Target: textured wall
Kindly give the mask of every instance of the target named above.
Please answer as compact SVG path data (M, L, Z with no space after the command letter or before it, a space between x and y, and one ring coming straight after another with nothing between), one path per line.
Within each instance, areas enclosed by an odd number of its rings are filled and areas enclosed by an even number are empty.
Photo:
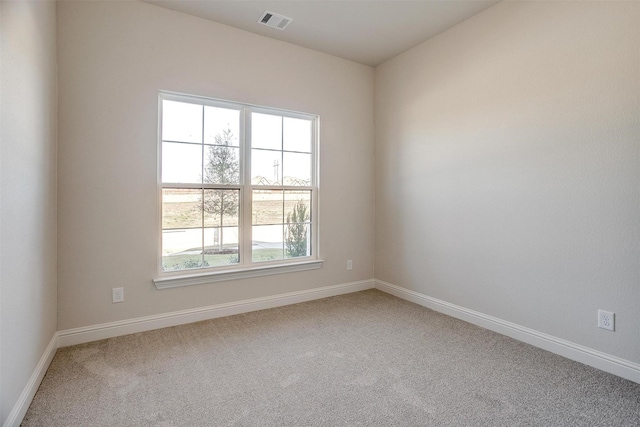
M1 42L0 127L0 219L0 291L2 295L0 315L0 424L3 424L19 397L56 330L56 97L56 13L55 2L0 2L1 14L0 38Z
M142 2L59 2L58 7L59 104L59 330L372 278L374 229L373 69L320 53L144 3ZM156 276L159 235L157 177L157 91L168 90L320 114L320 256L326 260L322 269L311 271L157 291L151 281ZM124 286L125 303L111 304L111 287ZM346 271L346 259L354 259L354 271Z
M375 277L409 289L636 362L640 362L640 283L640 4L636 2L503 2L376 68L376 216ZM597 308L616 312L616 333L596 328Z

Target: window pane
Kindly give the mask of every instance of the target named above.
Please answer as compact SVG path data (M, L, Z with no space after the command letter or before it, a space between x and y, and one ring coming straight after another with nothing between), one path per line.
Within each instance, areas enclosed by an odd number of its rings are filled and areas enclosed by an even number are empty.
M216 107L204 106L204 143L222 145L239 146L239 135L240 111Z
M251 144L252 148L258 148L278 150L282 150L282 116L252 113L251 120L251 137L252 139Z
M276 151L260 150L252 149L251 168L251 181L253 185L281 185L282 167L282 151Z
M260 225L252 227L252 260L256 262L284 259L283 239L283 225Z
M202 120L203 110L201 105L173 101L163 100L163 107L162 130L162 137L163 141L170 141L202 143Z
M178 270L202 267L202 228L196 229L187 229L165 230L162 234L162 252L163 270Z
M204 189L204 221L205 227L236 226L239 224L239 190L212 190Z
M281 224L284 222L283 209L283 190L254 190L252 194L252 221L254 225L261 224Z
M311 191L285 191L284 198L284 214L285 224L290 222L294 223L311 222Z
M283 179L284 185L295 186L311 186L311 154L292 153L284 152L283 155Z
M190 189L162 189L162 228L166 229L187 228L202 227L202 191Z
M311 153L312 122L310 120L285 117L283 119L283 150L292 151Z
M205 146L204 182L214 184L239 184L240 180L239 152L239 148L232 147L231 146Z
M202 145L162 142L162 181L166 183L201 183L202 171Z
M285 218L286 222L284 231L285 235L285 257L289 258L306 256L310 256L310 247L311 193L310 191L285 191Z
M238 227L217 227L215 228L205 228L204 233L205 244L204 253L205 265L210 267L233 264L239 263L238 236L239 231Z
M285 228L285 257L290 258L310 256L311 255L310 244L311 240L310 225L309 223L288 223Z

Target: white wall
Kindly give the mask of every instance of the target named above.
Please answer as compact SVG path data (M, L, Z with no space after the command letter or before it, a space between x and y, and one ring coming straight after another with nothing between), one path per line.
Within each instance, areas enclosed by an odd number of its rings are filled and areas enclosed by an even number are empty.
M59 114L59 241L59 330L131 318L372 278L374 230L373 69L320 53L144 3L136 2L59 2L58 6ZM319 114L321 119L320 234L321 255L326 261L320 270L209 284L158 291L151 282L156 275L159 235L156 182L157 122L157 94L162 89ZM125 303L111 304L111 287L124 286ZM346 271L346 259L354 259L354 271Z
M0 389L0 424L3 424L23 390L56 330L56 48L56 8L53 2L4 2L0 3L1 13L0 34L1 38L0 131L0 179L1 185L0 202L0 291L2 295L0 317L1 330L0 363L1 378Z
M636 2L503 2L376 68L376 215L375 278L635 362L640 362L640 245L640 4ZM616 312L616 333L596 328L597 308Z

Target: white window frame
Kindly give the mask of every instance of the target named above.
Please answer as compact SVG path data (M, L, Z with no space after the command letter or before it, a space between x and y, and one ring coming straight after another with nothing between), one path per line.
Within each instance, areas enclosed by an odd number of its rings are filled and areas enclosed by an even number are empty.
M321 268L323 261L319 256L319 118L317 115L198 96L160 90L158 100L158 135L157 180L159 235L157 277L153 280L156 288L162 289L239 279ZM172 271L164 271L162 267L162 191L165 185L162 181L162 111L164 100L183 102L201 105L240 110L239 154L240 158L240 185L215 186L218 187L238 188L240 192L239 235L239 247L240 263L224 266ZM268 186L251 184L251 116L253 112L310 120L312 124L312 143L311 152L312 158L311 185L303 187L299 186ZM252 262L252 193L254 189L269 190L311 190L311 225L310 229L311 239L311 256L260 262ZM176 184L165 187L189 188L194 186L188 184Z

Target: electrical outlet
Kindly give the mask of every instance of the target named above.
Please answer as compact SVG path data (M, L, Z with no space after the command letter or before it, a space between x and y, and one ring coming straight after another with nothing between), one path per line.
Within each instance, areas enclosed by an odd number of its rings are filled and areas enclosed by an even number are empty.
M124 300L124 292L123 287L118 287L120 288L112 288L112 302L115 303L123 302Z
M351 260L347 260L347 270L352 270L353 268L353 261Z
M615 313L602 310L598 310L598 327L604 329L611 331L615 331Z

